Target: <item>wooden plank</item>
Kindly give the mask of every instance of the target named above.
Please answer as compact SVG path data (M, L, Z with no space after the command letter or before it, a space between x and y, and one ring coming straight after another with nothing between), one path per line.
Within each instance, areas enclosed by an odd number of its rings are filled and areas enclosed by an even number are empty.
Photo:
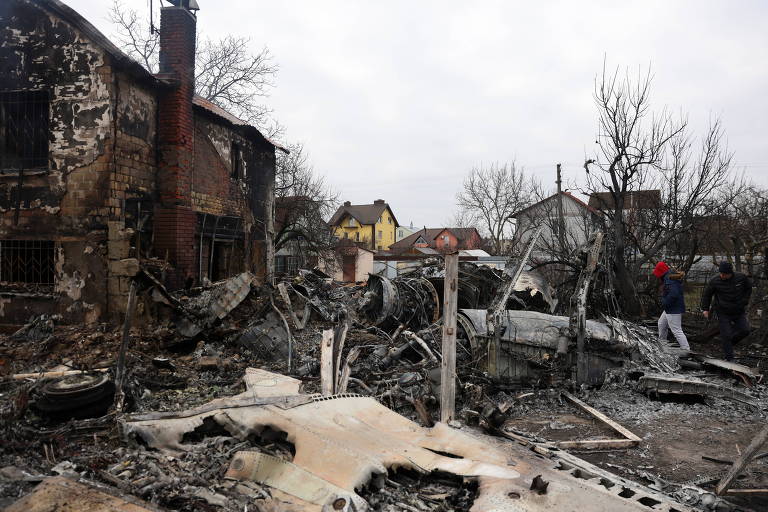
M625 449L633 448L639 446L639 441L627 439L611 439L609 440L596 440L574 441L566 441L554 443L558 448L565 449L596 450Z
M413 406L421 423L423 427L431 428L434 426L434 422L429 411L423 401L419 398L406 398Z
M593 408L567 392L563 392L562 395L567 399L578 406L586 412L594 417L609 427L622 435L628 440L635 441L639 443L641 439L633 433L624 427L609 418L602 413Z
M768 494L768 489L730 489L726 491L726 494L731 495L738 495L759 494Z
M349 380L351 376L351 365L355 362L358 357L360 353L360 348L356 346L349 350L349 352L345 361L337 388L337 393L346 393L347 391Z
M501 429L497 430L497 432L501 436L511 440L517 441L525 446L531 445L532 441L524 437L508 431Z
M735 461L733 465L725 476L721 479L716 488L716 494L721 495L725 493L738 475L749 463L760 448L765 444L768 439L768 424L755 436L750 444L741 455L739 459Z
M338 392L341 381L341 374L342 370L341 363L342 354L349 326L349 321L347 318L342 325L338 326L334 329L333 350L334 357L333 359L334 393Z
M333 346L334 334L333 330L324 330L322 333L320 374L321 378L321 394L324 396L329 396L333 394L334 382L333 367L334 363L333 350Z
M455 412L456 331L457 319L458 269L459 256L457 252L445 255L444 302L441 375L441 421L446 423L454 419Z
M80 375L89 372L107 372L112 368L97 368L99 369L87 370L72 370L54 371L31 373L24 373L14 374L7 378L12 380L39 379L62 377L73 375Z

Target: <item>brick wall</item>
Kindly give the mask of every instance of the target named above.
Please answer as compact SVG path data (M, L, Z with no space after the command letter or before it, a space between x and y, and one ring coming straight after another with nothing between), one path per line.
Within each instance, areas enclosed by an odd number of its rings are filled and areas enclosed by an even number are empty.
M247 202L246 198L247 180L232 177L230 149L234 142L243 147L248 143L235 132L199 116L195 116L195 145L192 196L192 203L196 211L220 216L226 215L246 217Z
M180 7L164 7L161 12L160 45L160 72L177 81L177 86L172 89L160 92L158 126L159 153L158 180L159 203L155 209L154 222L155 238L155 252L160 255L168 254L173 270L169 273L167 284L172 288L179 288L188 278L196 275L194 251L194 236L195 216L191 209L192 197L192 172L194 149L194 122L192 100L194 92L194 69L196 20L189 11Z

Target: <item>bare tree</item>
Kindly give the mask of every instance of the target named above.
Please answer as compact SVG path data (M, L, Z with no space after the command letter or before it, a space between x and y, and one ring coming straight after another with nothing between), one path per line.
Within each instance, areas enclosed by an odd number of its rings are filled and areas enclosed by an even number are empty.
M462 190L457 194L457 201L460 211L459 218L472 218L478 221L481 233L488 236L492 250L497 254L508 252L507 241L511 240L514 229L513 214L530 204L531 198L532 181L528 179L523 170L517 168L514 162L510 163L494 164L486 167L481 165L472 169L464 181Z
M711 243L707 247L714 263L722 256L733 263L736 270L755 276L761 272L757 266L765 250L768 246L768 191L743 180L734 180L735 184L728 187L721 187L715 205L702 228L708 235Z
M144 68L153 73L158 72L159 48L159 34L154 31L148 19L139 15L136 11L125 7L120 0L114 0L108 14L108 19L116 27L114 36L119 46L132 58L141 64Z
M475 228L480 224L480 218L475 212L461 209L453 213L453 215L445 222L445 225L450 227Z
M635 285L641 268L670 247L671 242L693 228L695 220L711 205L717 185L728 180L731 155L725 147L722 127L719 121L713 121L701 143L699 156L693 160L692 140L687 131L687 119L673 115L664 108L659 114L650 111L651 72L632 78L627 74L621 77L618 72L608 75L604 67L602 75L596 83L594 96L599 120L595 156L585 162L589 192L607 192L607 199L602 206L613 255L612 259L616 285L628 314L639 315L642 310ZM643 190L658 190L658 201L654 204L638 204L631 195Z
M275 136L281 128L269 119L269 110L261 101L273 85L273 79L278 67L272 63L267 47L255 54L250 51L250 38L229 35L219 40L212 40L198 35L196 47L195 93L218 105L250 123L266 131L268 136ZM148 18L123 5L121 0L114 0L109 13L109 19L114 24L116 32L115 37L120 47L152 73L158 72L159 34L151 29Z
M289 147L290 153L278 155L275 194L276 194L275 207L276 231L274 242L276 252L285 247L292 247L292 252L299 257L303 265L309 264L315 259L321 260L326 264L326 268L332 267L335 261L334 250L336 240L325 220L331 217L338 205L338 194L331 190L325 181L324 177L315 173L302 144L294 144Z

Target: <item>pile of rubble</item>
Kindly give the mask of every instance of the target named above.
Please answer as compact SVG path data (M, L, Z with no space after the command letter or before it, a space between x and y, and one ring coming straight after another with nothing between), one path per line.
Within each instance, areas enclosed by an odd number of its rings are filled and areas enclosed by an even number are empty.
M588 510L750 510L748 497L724 498L711 487L725 475L696 474L677 482L672 471L654 473L652 442L665 432L656 426L675 416L705 423L714 409L720 421L749 422L750 437L766 406L761 370L663 346L648 328L610 315L586 319L591 273L588 263L570 301L562 301L541 275L518 266L516 274L468 263L459 266L456 342L456 415L449 424L439 422L445 273L440 262L430 260L410 274L393 279L372 275L365 286L336 284L320 271L305 271L273 288L258 288L248 272L202 288L169 293L150 272L137 277L122 332L57 326L55 318L40 317L0 342L0 436L0 504L11 510L48 510L66 500L112 504L103 510L410 510L556 510L563 506ZM748 476L753 485L763 485L763 459L757 454Z

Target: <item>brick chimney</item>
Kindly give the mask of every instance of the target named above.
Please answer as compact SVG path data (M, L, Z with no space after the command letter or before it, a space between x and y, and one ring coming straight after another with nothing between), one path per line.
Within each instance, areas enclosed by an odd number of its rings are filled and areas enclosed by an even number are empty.
M382 199L378 199L374 201L375 206L376 205L384 205L385 203L386 202Z
M196 216L192 209L191 192L194 146L194 124L193 111L196 17L184 6L162 7L160 34L160 72L157 76L173 86L160 93L158 111L158 126L159 158L157 181L159 200L155 207L154 228L155 255L163 259L166 255L174 270L167 274L167 285L172 289L179 289L188 278L198 279L195 270L195 240ZM189 5L182 2L176 5Z

